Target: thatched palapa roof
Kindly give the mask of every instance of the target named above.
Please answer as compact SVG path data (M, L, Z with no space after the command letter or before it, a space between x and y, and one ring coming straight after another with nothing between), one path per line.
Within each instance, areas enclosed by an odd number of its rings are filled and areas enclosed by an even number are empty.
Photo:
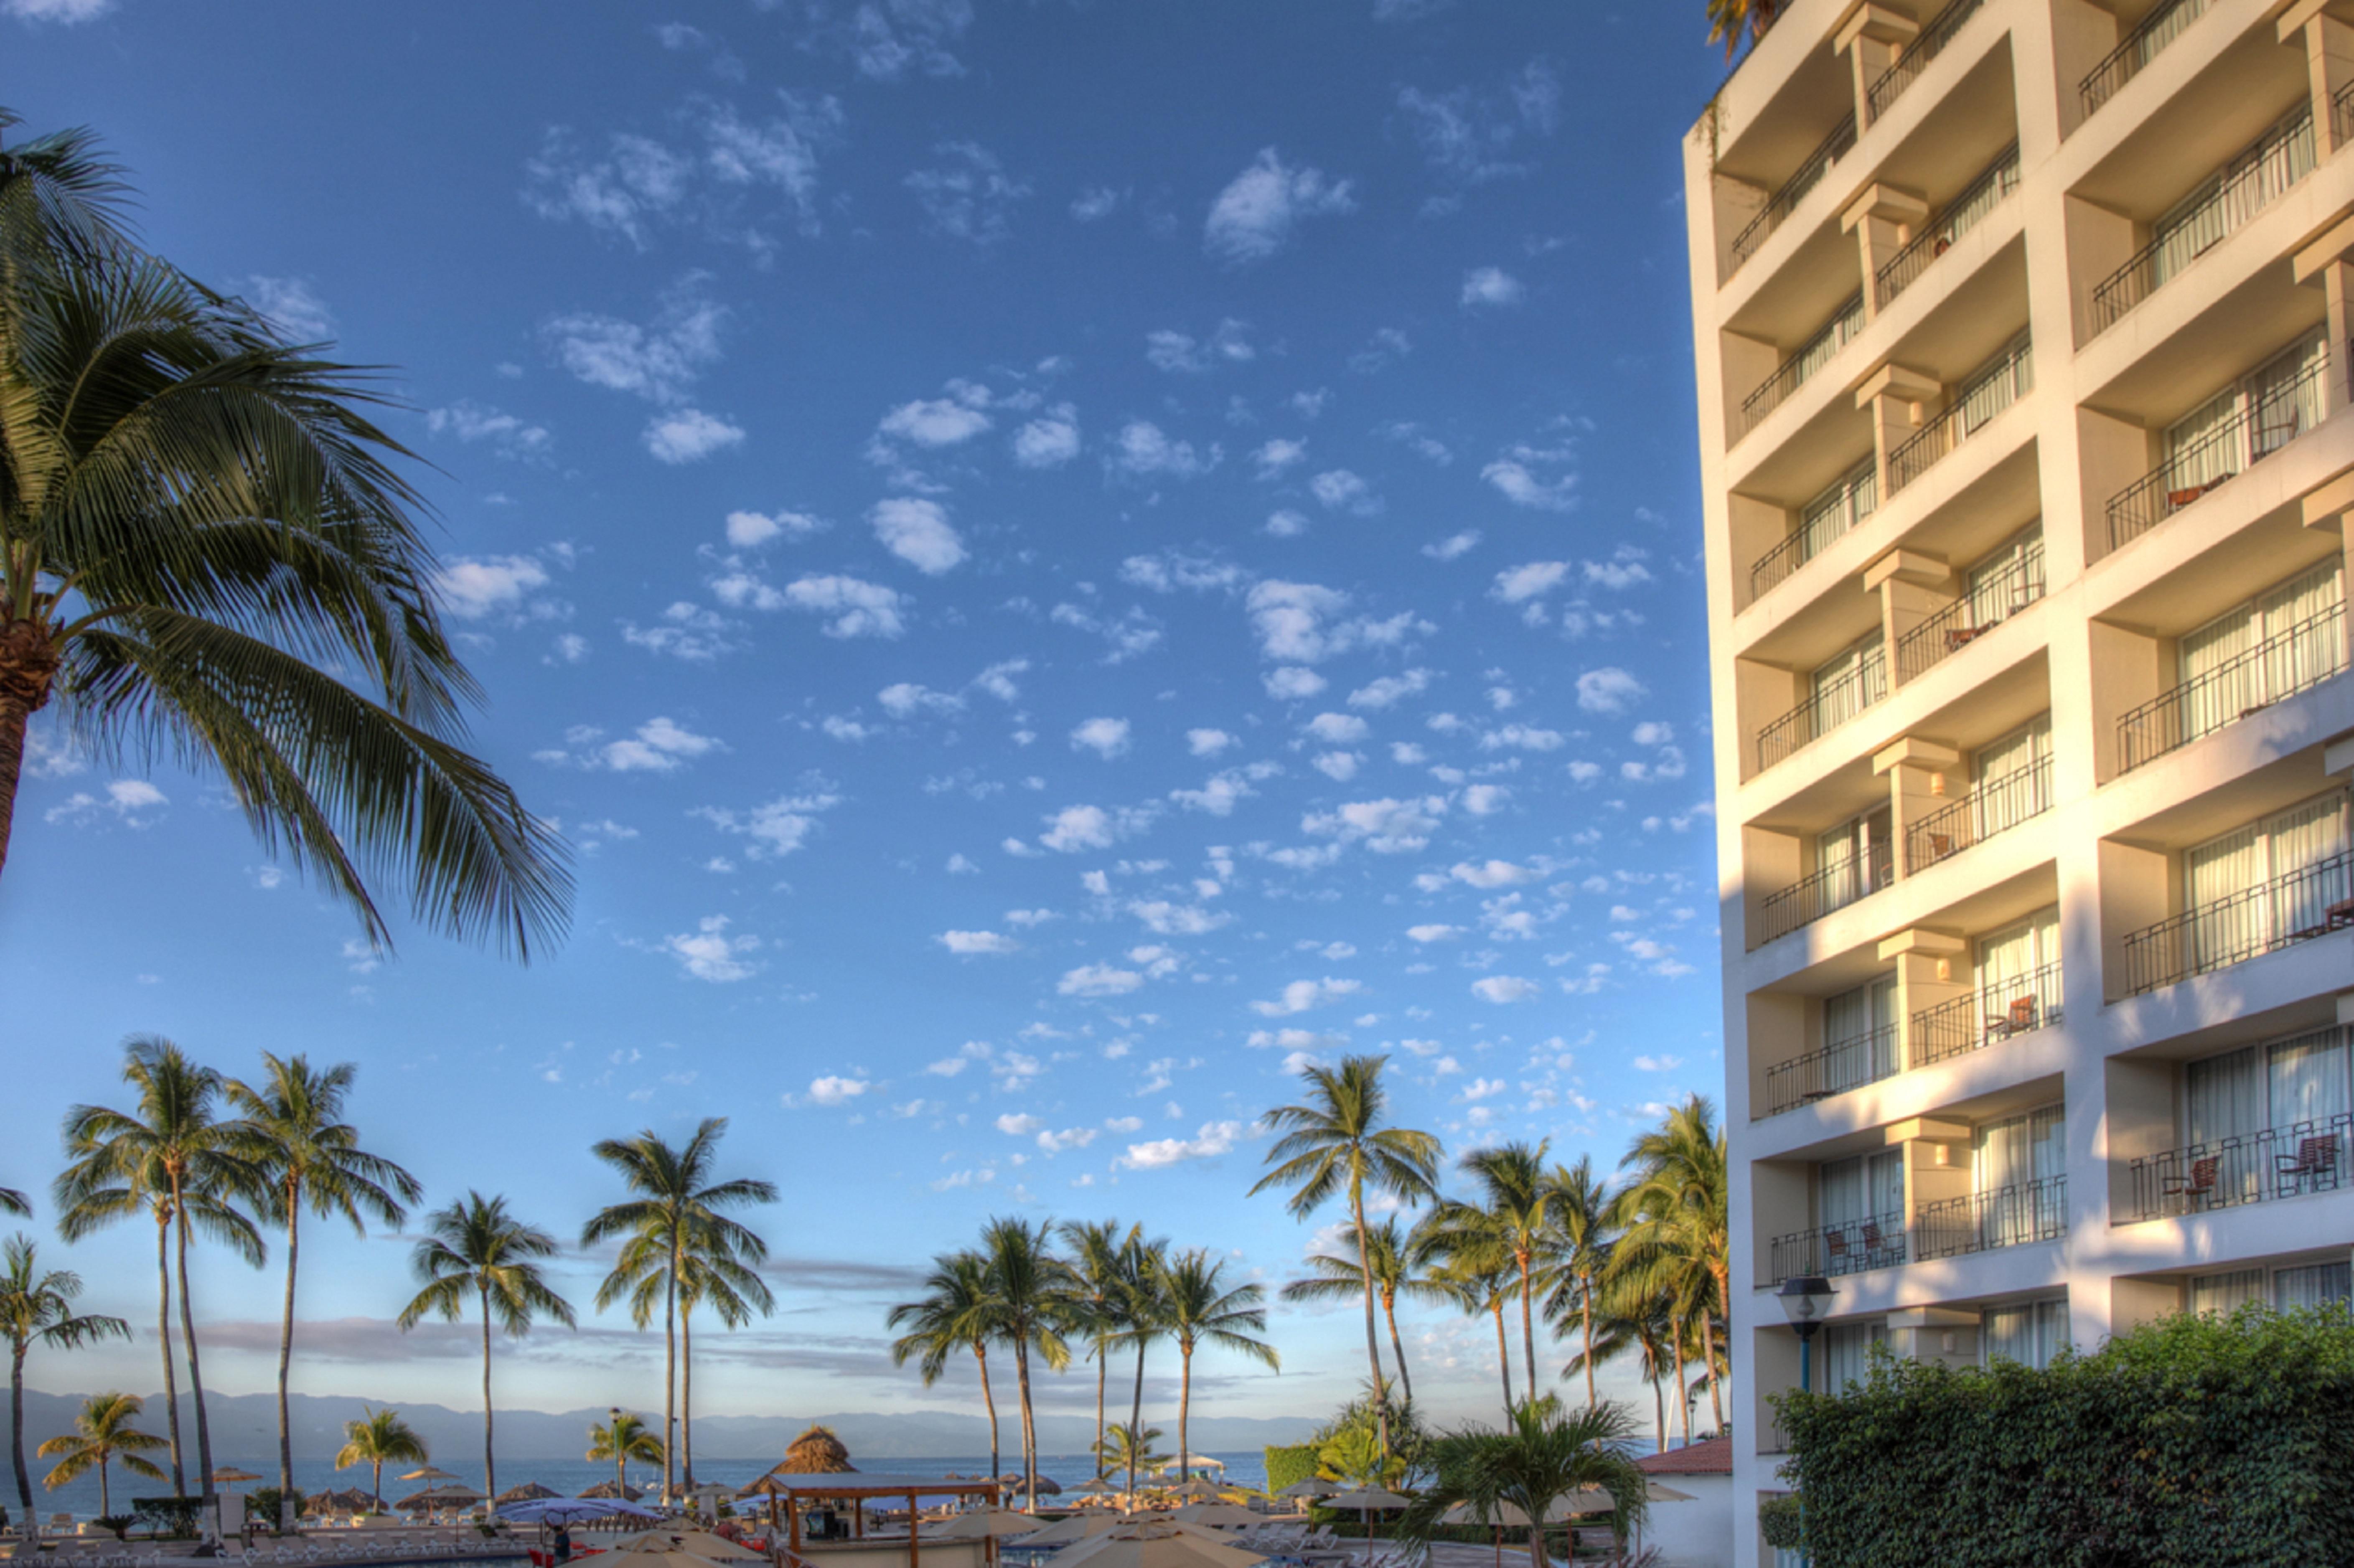
M540 1483L533 1481L512 1488L499 1495L494 1501L498 1507L515 1503L560 1498L562 1494Z
M814 1424L788 1445L782 1462L770 1474L805 1474L855 1473L847 1448L832 1430L821 1425Z
M584 1490L578 1495L583 1500L617 1499L631 1502L639 1501L645 1494L639 1489L623 1487L614 1481L604 1481Z
M305 1510L319 1512L372 1512L377 1505L374 1495L363 1489L355 1487L335 1490L330 1490L310 1495L305 1500Z

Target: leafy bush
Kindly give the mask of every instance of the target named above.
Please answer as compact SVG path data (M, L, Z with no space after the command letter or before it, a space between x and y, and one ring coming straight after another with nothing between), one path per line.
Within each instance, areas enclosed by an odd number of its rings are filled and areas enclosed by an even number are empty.
M2354 1526L2354 1321L2343 1306L2280 1314L2251 1305L2228 1319L2179 1314L2116 1337L2092 1356L2062 1355L2043 1372L2000 1361L1983 1372L1876 1356L1867 1383L1842 1396L1787 1393L1776 1400L1793 1455L1783 1467L1804 1501L1806 1543L1818 1568L1913 1568L1930 1542L1941 1568L2203 1568L2221 1563L2343 1562Z
M1266 1486L1268 1495L1273 1496L1299 1481L1314 1477L1319 1462L1319 1447L1314 1443L1284 1446L1269 1446L1263 1449L1266 1467Z
M154 1532L176 1539L191 1539L196 1534L197 1522L203 1511L204 1502L200 1497L161 1497L133 1499L133 1517Z
M1797 1498L1788 1494L1762 1498L1759 1506L1759 1518L1762 1531L1768 1544L1781 1550L1797 1550L1803 1546L1803 1515Z
M284 1495L279 1488L267 1487L255 1489L247 1495L246 1504L247 1517L249 1523L264 1527L274 1532L279 1530L281 1507Z

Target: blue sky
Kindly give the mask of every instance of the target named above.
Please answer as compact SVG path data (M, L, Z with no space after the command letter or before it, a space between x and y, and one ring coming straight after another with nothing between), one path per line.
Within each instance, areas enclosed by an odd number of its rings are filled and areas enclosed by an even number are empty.
M1384 0L1279 5L962 0L392 6L0 0L12 104L32 130L93 124L132 170L150 244L353 360L384 366L441 524L446 606L490 694L475 739L578 849L579 894L569 943L525 970L417 932L373 954L345 913L267 861L215 786L164 765L115 777L39 733L0 906L18 1131L0 1180L39 1188L54 1171L45 1128L69 1101L113 1100L117 1041L153 1030L234 1073L265 1049L360 1063L359 1118L441 1201L479 1185L567 1235L611 1187L585 1152L592 1138L729 1116L728 1167L780 1180L790 1198L766 1219L785 1310L730 1352L745 1375L697 1384L707 1410L887 1409L959 1400L886 1369L880 1316L912 1268L999 1213L1129 1218L1279 1282L1315 1232L1246 1192L1298 1059L1388 1053L1401 1116L1461 1148L1518 1137L1613 1164L1651 1107L1721 1081L1703 636L1678 143L1721 73L1698 7ZM302 1388L472 1403L465 1340L393 1335L406 1241L321 1236L304 1284ZM1222 1414L1290 1413L1344 1398L1363 1366L1349 1312L1281 1310L1282 1381L1207 1365ZM657 1366L615 1319L508 1358L504 1396L546 1407L654 1397ZM197 1283L221 1387L266 1387L279 1278L211 1258ZM1408 1351L1441 1414L1484 1410L1495 1380L1488 1325L1417 1309ZM96 1301L150 1316L149 1238L126 1232L75 1249ZM45 1387L154 1384L147 1345L37 1369ZM585 1303L597 1260L570 1257L561 1281Z

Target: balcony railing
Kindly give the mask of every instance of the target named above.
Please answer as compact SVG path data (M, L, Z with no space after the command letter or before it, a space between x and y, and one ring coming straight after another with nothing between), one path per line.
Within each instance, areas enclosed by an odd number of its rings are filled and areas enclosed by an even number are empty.
M2130 1220L2150 1220L2337 1190L2354 1178L2354 1115L2341 1115L2216 1139L2132 1160Z
M1760 729L1757 741L1759 769L1767 768L1885 698L1887 692L1885 654L1873 654L1838 678L1817 687L1808 698Z
M2354 83L2349 83L2332 97L2329 109L2333 132L2333 146L2344 147L2354 133Z
M1954 0L1904 47L1900 57L1871 84L1867 91L1867 109L1871 122L1876 122L1948 44L1965 23L1979 9L1981 0Z
M2080 97L2084 115L2089 118L2206 10L2206 0L2172 0L2172 4L2161 4L2126 35L2123 40L2080 82Z
M1784 359L1772 375L1744 399L1734 440L1744 438L1836 355L1837 352L1861 331L1863 324L1862 295L1859 290L1808 342Z
M1908 1053L1914 1066L1925 1066L2063 1022L2062 968L2056 961L2009 980L1983 985L1971 992L1913 1014Z
M1878 484L1875 460L1869 457L1810 506L1797 527L1752 564L1752 602L1786 579L1833 541L1846 534L1876 508Z
M1900 681L1911 681L2041 599L2045 590L2044 555L2038 543L1999 574L1974 583L1966 593L1903 634L1897 642L1897 665Z
M1766 204L1734 237L1731 249L1733 270L1736 272L1753 257L1808 194L1813 190L1834 162L1855 145L1857 128L1851 111L1802 162L1797 170L1769 196Z
M2354 855L2343 853L2198 907L2124 937L2129 995L2138 995L2354 926Z
M1897 1212L1819 1227L1773 1239L1769 1248L1770 1286L1800 1276L1837 1277L1902 1264L1907 1260L1907 1237L1903 1213Z
M1960 389L1953 404L1889 452L1889 493L1897 493L1974 433L2033 389L2031 344L2022 337L2001 360Z
M1882 853L1874 853L1869 870L1851 861L1821 869L1789 886L1766 896L1761 902L1758 945L1770 942L1892 885L1893 866Z
M2309 108L2279 123L2210 178L2154 239L2095 288L2091 300L2094 333L2103 332L2190 263L2277 199L2315 167L2317 149L2313 120Z
M1766 1075L1766 1115L1773 1116L1894 1075L1903 1066L1899 1032L1893 1022L1862 1035L1835 1043L1769 1068Z
M2065 1176L2056 1176L1921 1204L1915 1210L1913 1227L1914 1256L1923 1260L1944 1258L2062 1237L2066 1232L2068 1216Z
M1905 835L1905 865L1910 875L2051 810L2052 761L2047 757L2023 768L1982 780L1966 795L1910 825Z
M2111 550L2118 549L2219 488L2246 468L2281 450L2325 418L2329 392L2330 358L2323 355L2290 379L2259 392L2237 415L2173 453L2154 470L2110 499L2105 509Z
M1873 283L1877 308L1884 309L1961 237L1973 228L2016 188L2020 175L2019 150L2015 143L1949 204L1917 236L1875 272Z
M2127 771L2338 675L2345 669L2344 607L2341 601L2179 684L2157 698L2127 712L2118 721L2122 770Z

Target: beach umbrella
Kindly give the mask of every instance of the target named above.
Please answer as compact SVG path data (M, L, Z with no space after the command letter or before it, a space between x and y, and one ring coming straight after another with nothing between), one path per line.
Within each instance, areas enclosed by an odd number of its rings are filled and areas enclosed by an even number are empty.
M1099 1495L1116 1493L1121 1489L1100 1475L1076 1486L1073 1490L1076 1494L1087 1495Z
M1196 1477L1170 1490L1176 1496L1209 1499L1223 1497L1223 1489L1220 1485L1205 1478Z
M1050 1478L1041 1475L1036 1481L1036 1496L1059 1496L1064 1489ZM1018 1479L1011 1484L1009 1489L1017 1493L1027 1491L1027 1482Z
M234 1485L256 1481L262 1478L260 1475L231 1467L212 1471L207 1478L215 1485Z
M1274 1495L1288 1499L1324 1499L1333 1495L1341 1489L1331 1482L1311 1476L1283 1489Z
M1362 1527L1369 1532L1369 1511L1406 1508L1410 1503L1410 1499L1382 1489L1365 1489L1355 1491L1339 1492L1321 1499L1323 1506L1335 1509L1353 1509L1360 1512Z
M540 1483L534 1481L516 1486L498 1495L494 1501L496 1506L504 1506L514 1503L558 1498L561 1494Z
M430 1466L400 1475L398 1478L405 1481L424 1480L455 1480L460 1478L451 1473Z
M1070 1546L1045 1560L1045 1568L1249 1568L1266 1561L1264 1555L1241 1549L1217 1539L1214 1532L1166 1522L1128 1523Z
M1247 1508L1225 1502L1195 1502L1178 1509L1170 1518L1176 1522L1196 1524L1213 1528L1245 1526L1262 1522L1263 1517Z
M579 1496L582 1499L618 1499L634 1503L645 1494L641 1489L625 1488L616 1481L603 1481L584 1490Z
M1212 1456L1196 1454L1190 1454L1161 1459L1154 1467L1163 1472L1183 1468L1190 1469L1225 1469L1225 1462Z
M951 1540L1023 1535L1039 1529L1038 1520L1030 1514L1002 1510L978 1510L960 1515L929 1533L935 1539Z
M557 1498L515 1504L497 1510L500 1518L515 1522L556 1524L564 1525L617 1517L653 1520L663 1517L654 1510L617 1499L578 1499Z
M766 1560L766 1554L747 1547L740 1542L701 1529L684 1532L677 1541L677 1549L698 1558L716 1563Z
M1021 1544L1027 1547L1066 1546L1113 1530L1127 1522L1118 1518L1101 1513L1076 1513L1048 1525L1023 1539Z
M481 1495L467 1486L458 1486L429 1488L399 1499L394 1506L404 1510L420 1510L456 1506L480 1501Z
M822 1425L814 1424L788 1445L783 1460L772 1469L771 1474L855 1473L847 1448L831 1429Z

